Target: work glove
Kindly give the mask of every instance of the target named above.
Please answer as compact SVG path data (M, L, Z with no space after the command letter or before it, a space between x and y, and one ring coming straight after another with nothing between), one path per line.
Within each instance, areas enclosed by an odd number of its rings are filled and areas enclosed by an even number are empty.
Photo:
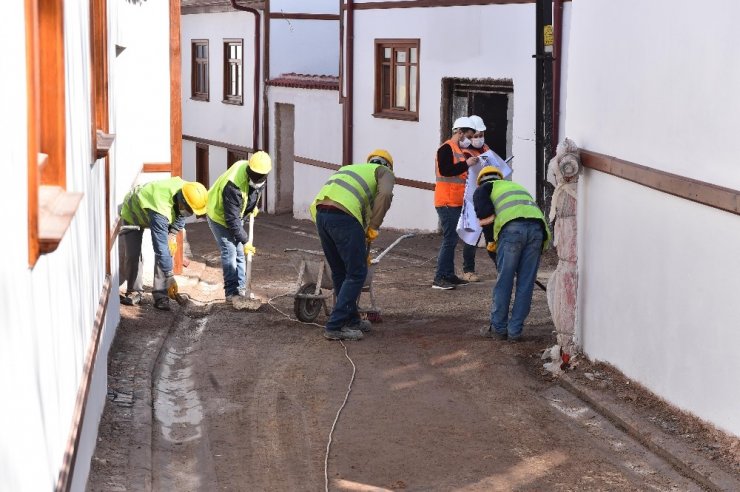
M174 257L177 251L177 236L174 234L169 234L168 237L168 245L169 251L171 256Z
M487 242L486 249L490 258L494 261L494 264L496 262L497 254L497 243L494 241L490 242Z
M166 277L166 287L169 298L175 300L178 293L179 292L178 285L173 274Z
M366 232L366 238L368 242L369 243L373 241L378 237L379 233L378 231L372 228L368 228Z
M244 250L243 248L245 255L247 255L252 254L253 256L256 255L256 248L250 243L248 243L244 245Z

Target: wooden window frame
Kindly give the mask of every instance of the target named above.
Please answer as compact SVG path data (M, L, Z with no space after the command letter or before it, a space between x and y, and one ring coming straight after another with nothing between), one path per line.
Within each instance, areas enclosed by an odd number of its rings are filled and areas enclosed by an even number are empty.
M223 98L222 102L226 104L243 105L244 83L244 67L243 63L244 57L244 42L242 38L223 38ZM241 94L237 95L229 94L230 85L229 70L232 64L237 64L240 72L240 80L239 87ZM241 58L230 59L228 55L230 45L239 45L241 49Z
M209 75L210 65L210 53L209 40L205 39L191 39L191 98L192 100L208 102L210 93L210 79ZM205 86L205 91L198 91L197 76L197 69L200 64L205 64L206 69ZM196 55L196 46L205 46L206 50L206 57L204 58L198 59Z
M27 130L28 204L28 235L29 267L35 266L40 255L55 251L70 225L82 198L82 193L66 192L66 100L64 37L64 0L25 0L28 129Z
M230 168L233 164L239 160L248 160L248 152L230 148L227 148L227 156L226 169Z
M420 38L410 39L375 39L375 76L374 117L413 121L419 121L420 77ZM396 99L395 89L396 85L396 70L397 66L406 66L406 102L403 109L393 106ZM383 94L382 75L384 66L389 66L390 74L390 107L383 107ZM416 91L415 104L416 110L411 112L411 69L416 66L416 76L415 81ZM402 63L397 62L395 54L404 49L407 53L407 61ZM392 50L390 62L386 62L384 58L384 51L387 47ZM416 48L417 55L416 62L411 62L410 48Z
M209 168L210 152L209 145L205 144L196 143L196 161L195 165L196 171L196 176L195 180L200 183L204 185L207 190L209 187ZM203 150L205 153L205 163L203 163L199 157L204 154L200 154ZM203 164L205 164L205 168L203 173L200 172Z

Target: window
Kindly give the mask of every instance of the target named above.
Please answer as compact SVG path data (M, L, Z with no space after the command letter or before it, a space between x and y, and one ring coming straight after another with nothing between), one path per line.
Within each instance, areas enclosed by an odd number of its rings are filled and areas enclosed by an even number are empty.
M63 0L26 0L27 105L28 111L27 127L28 161L28 226L29 265L33 266L40 255L55 251L71 222L82 198L82 193L66 192L66 145L65 70L63 6Z
M395 40L375 40L376 75L375 86L375 111L374 116L378 117L418 121L419 73L419 39L408 40L397 39Z
M242 70L243 48L243 40L239 39L224 39L224 73L223 102L231 104L243 104L243 74Z
M191 99L196 100L205 101L209 101L209 73L208 69L209 49L208 40L193 40L191 43L191 53L192 57L191 68Z
M207 144L196 144L196 181L204 185L208 190L209 186L209 148Z
M236 162L240 160L247 160L248 158L247 152L238 150L231 149L227 149L227 168L229 168Z

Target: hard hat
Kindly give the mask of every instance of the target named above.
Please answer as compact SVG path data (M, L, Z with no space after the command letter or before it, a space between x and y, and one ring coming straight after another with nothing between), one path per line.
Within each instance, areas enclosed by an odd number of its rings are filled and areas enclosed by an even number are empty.
M473 125L473 129L477 132L483 132L487 129L481 117L476 115L472 115L468 117L471 122Z
M454 130L456 129L467 128L474 129L474 124L469 117L464 116L458 118L454 121L452 129Z
M207 190L200 182L186 182L182 188L182 195L188 205L196 215L202 215L206 213L207 199Z
M489 181L493 179L503 179L502 172L497 168L493 166L486 166L481 169L477 178L477 185L479 186L485 181Z
M272 164L270 156L266 152L262 151L258 151L249 158L249 162L248 167L256 173L266 175L270 172L272 168Z
M371 162L384 165L393 171L393 159L389 152L383 149L376 149L369 154L366 161L371 164ZM375 162L373 160L373 158L376 158Z

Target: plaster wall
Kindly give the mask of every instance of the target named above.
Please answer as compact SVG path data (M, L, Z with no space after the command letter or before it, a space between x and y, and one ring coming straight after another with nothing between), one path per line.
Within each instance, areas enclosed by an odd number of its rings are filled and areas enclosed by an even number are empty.
M300 89L281 87L269 87L270 121L276 122L275 107L277 103L290 104L294 106L295 125L294 130L294 155L302 157L340 165L342 156L342 107L338 104L338 91ZM310 218L308 207L318 191L332 172L330 170L295 162L294 167L294 217L304 219ZM275 210L275 179L272 173L267 182L268 211ZM272 139L271 149L277 148L275 137L277 132L273 129L270 133Z
M740 240L740 217L595 171L586 171L579 186L579 284L578 333L585 352L592 358L609 362L668 401L736 435L740 435L740 374L737 370L735 349L740 342L737 326L736 293L732 272L740 271L740 260L736 246ZM656 169L740 190L737 162L740 143L732 134L740 125L740 116L735 109L740 105L740 67L734 47L725 41L734 35L734 21L740 14L740 5L731 0L721 0L692 9L693 3L662 0L653 2L593 0L573 3L568 60L566 133L582 147ZM624 36L604 36L604 26Z
M182 112L183 134L235 145L252 147L253 138L252 116L255 101L253 97L254 65L254 16L245 12L228 12L226 13L192 14L181 16L182 75ZM238 38L243 39L243 105L226 104L222 102L223 98L224 62L223 39ZM209 40L209 101L191 100L192 40ZM183 161L183 171L194 164L194 160L190 162Z
M385 148L393 155L397 177L433 183L435 179L435 158L437 147L451 135L451 129L441 128L442 78L512 79L514 89L511 121L514 179L535 193L535 64L531 57L534 52L535 4L510 4L505 5L359 10L355 13L354 112L354 161L363 160L370 151L378 147ZM397 39L420 38L420 80L419 121L404 121L374 117L374 39ZM383 227L437 230L437 217L433 204L433 192L398 186L394 194L394 204ZM451 26L465 26L465 43L460 42L460 33L450 30Z

